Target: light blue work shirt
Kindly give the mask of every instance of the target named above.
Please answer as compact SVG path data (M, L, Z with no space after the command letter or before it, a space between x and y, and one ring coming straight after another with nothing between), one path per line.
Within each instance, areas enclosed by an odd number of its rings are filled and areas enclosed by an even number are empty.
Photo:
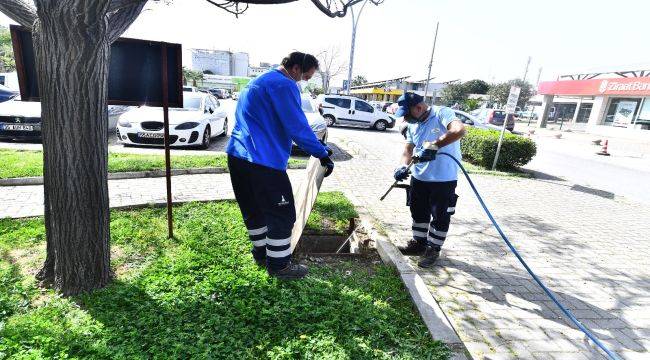
M447 127L452 121L456 120L456 116L453 110L446 107L432 106L430 113L426 121L413 124L408 124L406 135L406 142L415 145L413 155L418 154L423 148L424 142L434 142L441 136L447 132ZM411 171L414 178L421 181L432 182L444 182L457 180L457 176L458 166L452 159L444 155L440 155L441 152L447 153L453 156L460 161L461 159L460 140L443 147L438 150L438 154L433 161L415 164Z

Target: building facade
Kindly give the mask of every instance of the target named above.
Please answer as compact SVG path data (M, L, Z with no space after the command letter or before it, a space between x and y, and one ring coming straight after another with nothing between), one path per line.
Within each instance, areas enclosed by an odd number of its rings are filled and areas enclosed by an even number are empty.
M214 75L231 76L236 76L243 77L248 76L249 62L249 54L242 52L233 53L229 51L204 49L190 49L184 52L183 64L190 69L197 71L210 73Z
M427 80L415 81L409 81L408 77L404 77L373 82L351 87L350 94L369 101L375 101L396 102L399 97L406 91L413 92L425 97L425 86L426 88L426 102L431 103L437 103L441 91L449 82L442 83L430 82L426 87Z
M614 77L583 79L571 79L543 82L539 84L538 92L541 98L538 126L545 127L548 122L556 119L569 120L573 128L583 129L588 132L605 135L618 135L632 137L650 138L650 71L636 71L626 75Z

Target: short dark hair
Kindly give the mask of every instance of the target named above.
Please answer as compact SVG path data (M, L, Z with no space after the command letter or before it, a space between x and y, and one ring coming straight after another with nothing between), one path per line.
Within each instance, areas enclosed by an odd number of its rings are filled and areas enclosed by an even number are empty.
M313 68L317 70L319 69L319 63L315 56L305 53L296 51L292 52L282 60L281 64L284 68L289 69L296 65L300 66L302 72L306 72Z

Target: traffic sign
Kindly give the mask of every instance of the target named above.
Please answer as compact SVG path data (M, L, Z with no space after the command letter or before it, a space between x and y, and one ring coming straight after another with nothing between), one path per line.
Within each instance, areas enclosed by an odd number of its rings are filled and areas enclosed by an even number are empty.
M512 86L509 94L506 106L506 113L511 114L515 113L518 100L520 94L521 88L516 86Z

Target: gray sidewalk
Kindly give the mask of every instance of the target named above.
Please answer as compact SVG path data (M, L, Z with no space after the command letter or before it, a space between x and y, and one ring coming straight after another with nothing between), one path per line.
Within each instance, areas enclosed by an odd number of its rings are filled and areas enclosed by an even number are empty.
M184 175L172 177L172 195L174 202L200 201L234 199L229 174L203 174L199 175ZM110 204L111 208L166 202L166 195L165 178L140 178L142 179L109 180L109 188ZM16 186L0 187L0 218L17 218L43 215L43 186ZM290 177L293 183L300 181L301 170L289 170Z
M650 207L618 198L611 199L600 191L560 180L507 179L487 176L473 176L473 180L500 224L531 267L585 325L626 359L646 359L650 357L650 244L648 240ZM585 340L585 336L569 323L520 265L493 228L465 180L460 178L457 191L460 197L441 259L436 268L419 272L429 285L432 293L454 325L475 359L596 359L604 357ZM366 155L340 164L334 177L356 205L365 207L382 222L389 237L400 243L410 238L411 221L403 190L394 191L383 203L378 199L392 181L392 172L401 154L402 141L396 133L381 134L350 130L333 131L331 141L350 142L350 147Z

